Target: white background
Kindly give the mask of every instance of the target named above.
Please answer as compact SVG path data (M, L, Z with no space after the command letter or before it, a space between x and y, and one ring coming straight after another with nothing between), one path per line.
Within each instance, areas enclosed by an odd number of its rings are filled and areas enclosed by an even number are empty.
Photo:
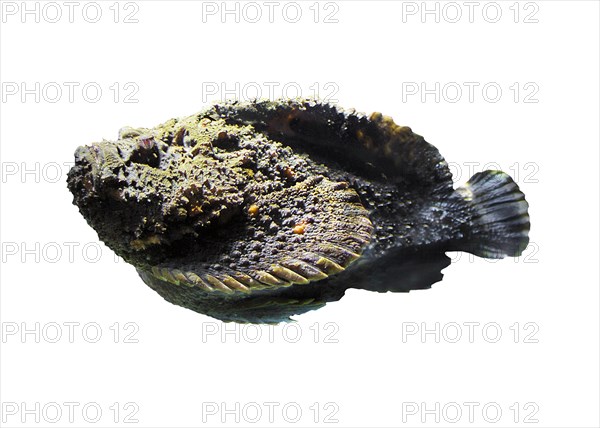
M4 2L1 29L1 230L2 252L1 295L1 396L4 426L313 426L315 417L322 426L482 426L597 427L599 423L598 143L599 7L597 2L540 1L532 3L497 2L503 15L493 24L497 7L479 3L470 22L465 3L438 3L440 17L421 15L422 3L346 1L317 5L321 13L316 24L313 2L299 3L303 14L296 24L292 8L284 17L280 3L270 24L267 6L259 2L263 19L252 24L256 9L240 9L240 23L234 15L204 15L202 2L137 1L134 6L116 5L121 12L115 24L112 2L99 2L103 16L93 24L94 10L77 6L70 24L67 5L57 2L63 18L52 24L57 11L39 2L40 22L32 15L21 16L21 2ZM143 284L132 267L117 261L72 205L64 176L77 146L115 137L120 126L154 126L170 118L193 113L224 94L203 91L211 82L250 90L278 82L277 97L285 84L308 97L317 83L322 97L334 93L340 105L367 112L380 111L409 126L439 148L462 182L490 161L515 176L530 203L532 243L521 258L493 262L463 255L444 271L445 279L430 290L395 295L349 290L343 300L297 318L295 326L251 329L226 325L166 302ZM83 98L81 88L89 82L103 89L98 102ZM434 88L439 81L440 99L406 92L415 87ZM405 334L415 328L434 329L438 322L440 337ZM97 424L87 422L81 411L86 404L88 421L98 406L103 413ZM297 407L303 412L298 423L286 423ZM497 407L503 412L497 424L488 423ZM72 103L65 82L77 82ZM465 82L477 83L471 103ZM451 103L456 85L464 90L461 98ZM65 402L76 402L72 423ZM21 82L34 92L21 99ZM272 424L266 402L276 402ZM466 323L478 323L471 341ZM124 423L125 416L135 411L136 423ZM21 335L23 328L35 330L38 322L39 334ZM66 323L76 323L72 343ZM495 86L503 90L498 102L493 102ZM325 423L325 417L335 411L336 423ZM476 403L471 423L467 403ZM122 22L131 11L137 23ZM138 90L129 102L124 102L132 87ZM103 336L94 344L95 325ZM463 336L454 344L457 324ZM458 406L463 416L452 424ZM263 416L252 424L258 407ZM493 86L484 98L482 86ZM463 17L452 24L458 9ZM251 344L258 330L263 337ZM237 415L223 412L238 407ZM494 343L498 327L503 335Z

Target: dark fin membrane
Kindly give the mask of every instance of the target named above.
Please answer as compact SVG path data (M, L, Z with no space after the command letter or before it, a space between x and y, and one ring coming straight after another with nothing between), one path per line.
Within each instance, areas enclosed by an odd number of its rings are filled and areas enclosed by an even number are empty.
M322 308L328 303L338 301L344 296L347 289L354 288L382 293L389 292L406 292L431 288L432 284L442 280L442 270L450 265L450 260L441 247L424 247L392 250L384 256L356 263L339 274L327 277L320 281L263 290L252 289L252 293L240 295L218 293L182 282L176 285L172 281L180 276L174 272L163 273L160 279L154 272L137 269L138 273L147 285L170 303L187 308L225 322L272 324L294 321L293 316Z
M473 213L471 229L466 243L460 245L460 250L468 252L484 258L503 258L507 256L520 256L529 243L528 233L530 229L530 221L528 213L528 204L518 186L509 175L500 171L488 170L474 175L464 186L456 190L464 199L472 204Z

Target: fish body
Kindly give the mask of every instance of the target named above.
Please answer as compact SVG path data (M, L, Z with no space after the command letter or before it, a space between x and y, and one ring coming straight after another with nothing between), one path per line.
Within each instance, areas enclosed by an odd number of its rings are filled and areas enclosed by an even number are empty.
M75 203L103 242L136 268L143 280L168 301L228 322L277 322L340 298L348 287L374 289L394 287L404 281L406 289L425 288L441 278L440 269L446 265L445 251L466 251L488 259L520 255L528 243L529 220L528 205L521 190L506 173L491 170L476 174L463 186L454 190L451 172L438 150L409 128L395 124L392 119L377 112L368 116L311 99L217 103L186 118L172 119L154 128L122 128L116 141L106 141L78 148L67 182Z

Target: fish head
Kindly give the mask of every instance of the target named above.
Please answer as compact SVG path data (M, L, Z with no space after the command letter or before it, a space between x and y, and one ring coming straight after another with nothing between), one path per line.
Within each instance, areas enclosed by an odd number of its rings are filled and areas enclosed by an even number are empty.
M120 132L120 138L115 141L104 141L80 147L75 151L75 163L68 175L68 186L74 197L73 201L87 221L96 231L103 242L127 261L139 267L148 266L158 263L167 253L173 255L173 245L186 239L193 239L203 234L206 230L226 224L235 216L244 199L243 185L248 181L239 167L239 156L219 156L212 146L210 138L195 137L193 146L184 144L185 140L179 141L173 136L177 132L169 132L167 136L128 130Z

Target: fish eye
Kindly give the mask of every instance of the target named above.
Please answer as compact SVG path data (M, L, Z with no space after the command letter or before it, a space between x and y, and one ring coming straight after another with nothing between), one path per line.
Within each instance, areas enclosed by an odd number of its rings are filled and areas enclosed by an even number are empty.
M140 136L136 146L132 152L129 160L135 163L148 165L155 168L159 166L159 160L158 146L153 136Z

